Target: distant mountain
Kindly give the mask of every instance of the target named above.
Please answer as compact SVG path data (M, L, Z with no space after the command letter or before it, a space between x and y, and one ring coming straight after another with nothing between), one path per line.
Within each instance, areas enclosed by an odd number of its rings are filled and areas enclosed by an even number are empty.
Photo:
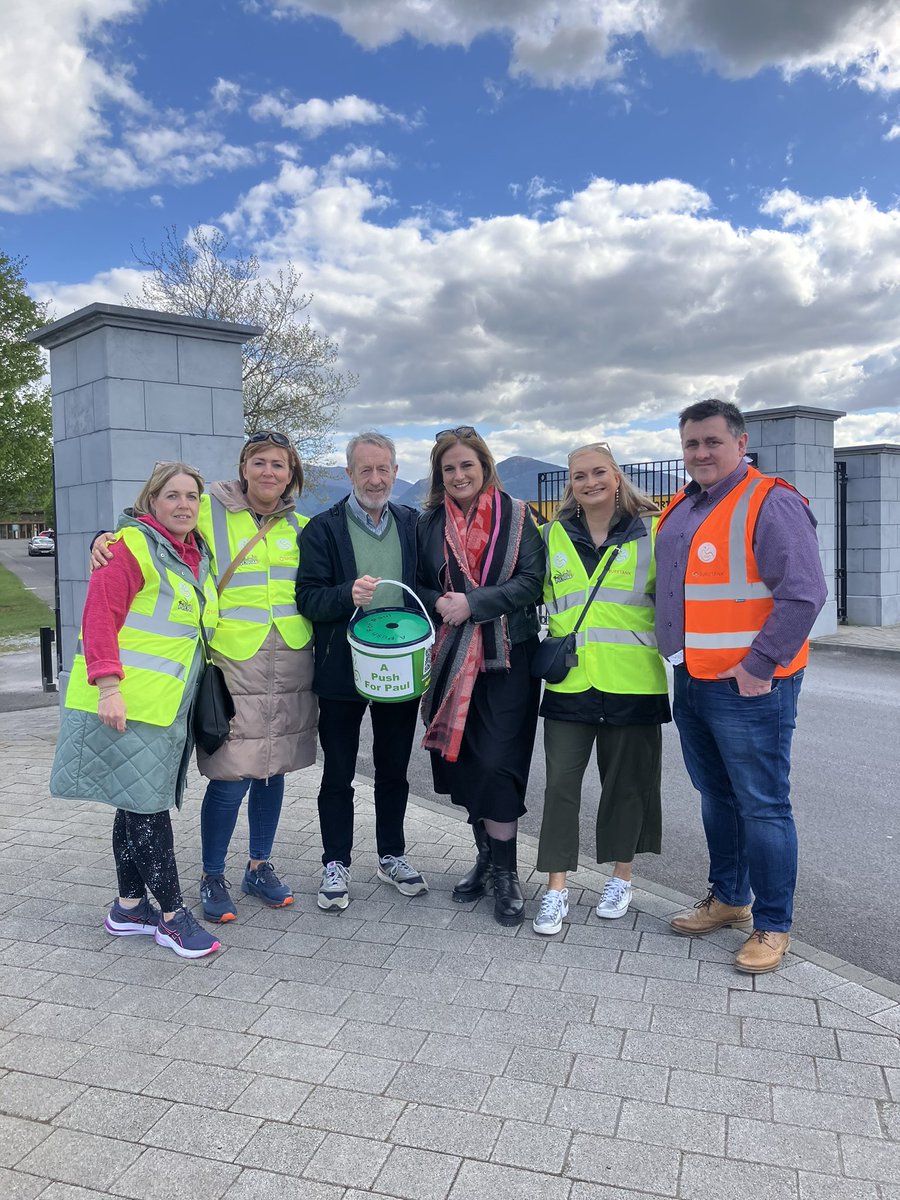
M349 479L343 466L317 468L311 473L309 481L296 507L301 514L311 516L323 511L347 495L350 490ZM395 484L394 499L411 486L408 481L398 479Z
M549 471L558 471L562 469L559 465L525 456L513 456L497 464L498 474L505 490L512 496L536 503L538 488L538 474ZM428 491L430 479L426 477L408 486L401 494L399 482L395 488L394 498L403 503L420 508Z

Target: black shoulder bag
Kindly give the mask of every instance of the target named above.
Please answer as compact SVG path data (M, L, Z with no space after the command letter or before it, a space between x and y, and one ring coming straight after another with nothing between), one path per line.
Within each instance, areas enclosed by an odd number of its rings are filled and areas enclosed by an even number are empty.
M605 577L617 556L620 548L620 543L614 549L607 560L593 588L572 632L562 637L544 637L532 659L530 669L531 676L555 684L563 681L571 668L577 664L576 636L593 601Z
M235 717L236 709L221 668L212 661L209 645L203 625L201 613L200 634L204 651L203 673L198 685L194 700L192 722L194 740L206 755L212 755L222 746L229 736L231 720Z

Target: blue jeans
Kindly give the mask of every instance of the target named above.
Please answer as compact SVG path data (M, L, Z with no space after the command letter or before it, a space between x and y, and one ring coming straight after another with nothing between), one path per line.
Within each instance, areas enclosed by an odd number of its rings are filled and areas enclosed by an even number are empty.
M733 680L711 681L692 679L683 666L675 668L673 714L680 736L685 764L694 786L701 794L702 816L710 857L709 884L716 898L727 905L747 905L753 893L753 920L755 929L784 932L790 930L797 869L797 838L789 797L790 752L803 671L788 678L774 679L771 693L756 697L741 697Z
M282 807L284 788L284 775L270 777L268 781L244 779L235 781L210 780L201 807L201 843L204 875L219 875L224 873L226 857L243 798L248 789L249 859L266 860L270 857Z

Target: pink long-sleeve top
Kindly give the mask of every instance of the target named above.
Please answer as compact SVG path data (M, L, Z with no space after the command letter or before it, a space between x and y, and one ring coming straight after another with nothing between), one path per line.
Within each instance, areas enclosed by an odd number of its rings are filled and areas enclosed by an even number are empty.
M119 652L118 636L135 597L143 585L143 574L136 559L123 541L119 540L109 546L113 558L106 566L93 572L90 579L82 620L82 637L89 684L94 684L96 679L111 676L124 678ZM137 519L165 536L198 580L201 552L192 532L183 543L168 531L151 515L142 515Z

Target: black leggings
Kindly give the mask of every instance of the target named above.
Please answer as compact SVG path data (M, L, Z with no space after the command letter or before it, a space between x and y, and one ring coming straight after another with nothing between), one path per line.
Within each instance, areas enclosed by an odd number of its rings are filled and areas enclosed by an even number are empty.
M173 836L169 810L142 815L117 808L113 828L112 842L118 880L119 895L124 898L141 899L150 891L164 912L171 912L182 906L182 896L175 857Z

